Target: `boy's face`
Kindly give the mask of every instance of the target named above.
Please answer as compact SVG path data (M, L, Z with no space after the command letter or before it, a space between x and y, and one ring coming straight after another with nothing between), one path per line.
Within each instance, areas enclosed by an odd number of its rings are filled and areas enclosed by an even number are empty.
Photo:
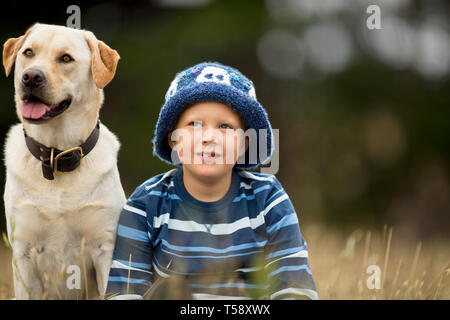
M248 143L244 138L245 125L240 115L227 105L213 101L206 102L198 102L184 110L180 116L175 127L168 135L168 142L171 148L176 150L179 158L183 166L183 170L187 170L192 174L198 177L209 177L220 176L230 172L236 163L240 155L243 154L248 147Z

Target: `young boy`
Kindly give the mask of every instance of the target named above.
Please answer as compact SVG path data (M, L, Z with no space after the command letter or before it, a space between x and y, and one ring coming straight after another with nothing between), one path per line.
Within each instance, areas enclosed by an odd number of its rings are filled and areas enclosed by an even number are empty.
M237 298L280 299L318 299L308 260L307 244L301 234L296 213L290 200L277 178L273 175L245 171L268 161L273 151L273 134L266 112L257 100L252 82L235 69L218 63L201 63L177 74L170 86L158 119L153 142L154 152L159 158L178 167L167 172L157 175L141 184L129 198L121 214L106 296L115 295L113 299L141 299L158 279L181 275L194 299L233 299ZM251 162L252 143L241 132L250 129L257 132L249 138L257 140L257 161ZM265 130L265 135L258 135L259 130ZM260 139L268 139L262 145Z

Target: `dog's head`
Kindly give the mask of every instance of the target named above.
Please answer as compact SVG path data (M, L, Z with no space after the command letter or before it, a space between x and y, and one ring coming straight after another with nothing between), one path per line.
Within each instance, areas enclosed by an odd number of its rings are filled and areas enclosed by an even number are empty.
M15 84L17 112L21 120L32 123L44 123L68 110L86 105L96 97L102 96L99 92L111 81L114 76L119 58L118 53L101 41L97 40L93 33L83 30L79 30L60 26L41 24L35 24L21 37L8 39L4 44L3 55L3 63L7 77L9 75L15 62Z

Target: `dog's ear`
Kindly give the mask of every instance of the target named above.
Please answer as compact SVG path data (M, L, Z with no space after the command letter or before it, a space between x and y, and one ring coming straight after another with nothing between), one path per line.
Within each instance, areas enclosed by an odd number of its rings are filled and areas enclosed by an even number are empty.
M103 89L113 78L117 67L118 61L120 57L117 51L111 48L103 42L96 39L93 33L86 31L86 40L91 51L92 57L91 66L93 78L96 85L99 89Z
M4 44L3 53L3 64L5 71L7 78L11 71L13 65L16 59L18 50L20 49L25 40L31 32L38 24L36 23L27 30L25 34L17 38L11 38L7 40Z
M8 77L11 71L13 65L15 61L17 54L17 53L23 42L24 38L24 36L22 36L18 38L11 38L7 40L4 44L3 53L3 64L5 71L6 76Z

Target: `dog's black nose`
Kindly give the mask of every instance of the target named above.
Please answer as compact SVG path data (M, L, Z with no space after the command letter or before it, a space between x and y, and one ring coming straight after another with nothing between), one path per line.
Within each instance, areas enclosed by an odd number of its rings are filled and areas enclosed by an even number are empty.
M22 83L27 87L31 89L37 88L42 86L46 83L46 79L45 75L41 70L35 69L27 69L23 74L22 79Z

